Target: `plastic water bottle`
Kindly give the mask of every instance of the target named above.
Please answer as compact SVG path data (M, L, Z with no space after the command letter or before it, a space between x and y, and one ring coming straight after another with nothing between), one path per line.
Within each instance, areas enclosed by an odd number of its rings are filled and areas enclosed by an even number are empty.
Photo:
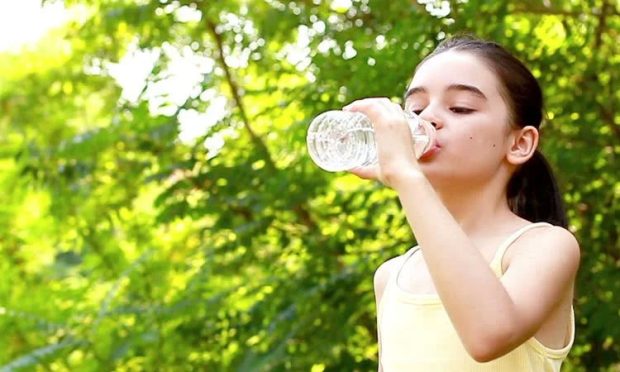
M377 163L377 154L372 123L366 115L356 112L334 110L322 113L312 120L308 128L306 141L310 156L315 163L324 170L333 172L350 170L357 167L371 165ZM435 139L435 130L432 124L422 119L413 113L404 112L410 127L414 143L414 154L418 159L433 146Z

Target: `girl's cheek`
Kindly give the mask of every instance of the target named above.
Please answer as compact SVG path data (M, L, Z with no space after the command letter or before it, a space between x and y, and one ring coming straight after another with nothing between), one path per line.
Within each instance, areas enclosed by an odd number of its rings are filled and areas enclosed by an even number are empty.
M473 136L469 136L469 140L473 142L475 141ZM494 143L492 143L492 148L496 148L496 144Z

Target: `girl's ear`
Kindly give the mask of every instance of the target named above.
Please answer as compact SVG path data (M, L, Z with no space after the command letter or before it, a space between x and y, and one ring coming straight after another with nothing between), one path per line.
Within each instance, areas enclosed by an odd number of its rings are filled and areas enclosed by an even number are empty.
M507 154L507 160L514 165L519 165L524 163L532 157L537 147L539 138L538 130L532 126L526 126L518 130L514 130L511 139L512 142Z

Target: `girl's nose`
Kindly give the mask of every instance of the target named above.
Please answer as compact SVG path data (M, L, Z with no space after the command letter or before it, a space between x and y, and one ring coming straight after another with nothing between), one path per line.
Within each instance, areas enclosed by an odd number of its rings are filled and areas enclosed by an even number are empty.
M443 124L441 119L430 112L422 112L419 117L428 122L437 130L443 127Z
M432 124L435 129L439 129L443 127L443 123L441 119L438 114L438 108L431 104L430 104L419 114L420 118Z

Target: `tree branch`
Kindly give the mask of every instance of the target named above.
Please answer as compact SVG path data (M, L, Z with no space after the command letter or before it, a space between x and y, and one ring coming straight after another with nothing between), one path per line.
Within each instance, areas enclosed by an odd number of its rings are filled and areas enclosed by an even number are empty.
M215 23L208 19L206 19L207 28L210 34L216 42L218 54L217 59L224 71L226 80L231 92L233 98L241 116L244 126L249 134L254 144L263 152L266 165L271 171L278 171L267 147L260 137L256 133L253 129L247 116L239 88L232 76L230 69L225 60L222 36L217 32ZM313 220L308 210L307 205L303 204L299 204L292 208L303 224L307 226L311 229L315 229L317 225Z
M603 35L607 27L608 16L613 13L614 9L608 0L604 0L598 19L598 24L595 33L594 46L594 50L599 50L603 43ZM608 110L602 103L598 103L599 113L606 124L615 135L620 142L620 126L615 121L613 111ZM592 76L595 81L599 81L598 75L593 73ZM613 104L614 94L613 89L611 92L611 99Z
M276 169L275 164L267 147L260 137L256 133L253 129L248 118L241 96L239 87L234 80L231 73L230 68L227 64L225 59L223 43L221 35L217 32L215 23L208 19L206 21L208 32L213 38L215 40L218 52L217 59L223 70L224 70L226 81L231 91L232 97L239 111L243 124L251 138L252 142L256 145L263 154L266 162L266 166L272 170Z
M601 14L597 14L597 12L593 11L589 13L585 13L580 11L568 10L560 9L538 3L534 4L529 4L522 2L516 2L511 10L512 15L522 13L540 15L552 15L570 17L579 17L585 14L595 16L599 16L604 13L608 15L616 16L620 15L620 11L618 9L614 9L608 2L604 2L601 12Z

